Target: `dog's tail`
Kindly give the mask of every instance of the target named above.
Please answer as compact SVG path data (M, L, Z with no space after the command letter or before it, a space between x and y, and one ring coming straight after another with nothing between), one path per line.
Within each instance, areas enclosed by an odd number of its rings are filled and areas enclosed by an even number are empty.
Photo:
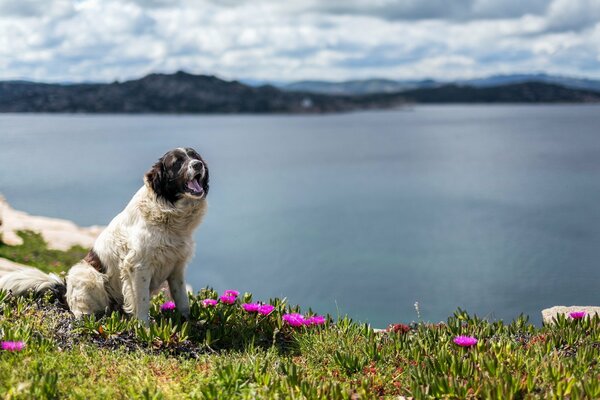
M66 291L66 285L64 280L60 277L53 273L47 274L36 268L9 262L3 261L0 265L0 289L10 291L15 295L23 295L29 292L33 292L37 294L41 294L47 291L51 291L57 296L62 297Z

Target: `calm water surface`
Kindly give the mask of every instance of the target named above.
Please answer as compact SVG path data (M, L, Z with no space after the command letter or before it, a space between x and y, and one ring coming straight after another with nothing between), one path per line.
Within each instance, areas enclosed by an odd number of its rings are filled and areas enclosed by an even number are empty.
M219 290L230 288L253 292L257 300L286 295L291 302L323 312L347 314L377 326L417 319L413 304L418 300L423 320L443 320L459 306L485 317L512 319L523 311L539 323L539 309L556 304L598 304L600 283L600 106L423 106L408 110L320 116L172 116L0 115L0 191L17 208L36 214L70 219L82 225L106 224L121 210L141 184L141 176L158 157L174 146L193 146L203 154L211 168L210 210L197 235L197 253L187 274L195 289L209 284Z

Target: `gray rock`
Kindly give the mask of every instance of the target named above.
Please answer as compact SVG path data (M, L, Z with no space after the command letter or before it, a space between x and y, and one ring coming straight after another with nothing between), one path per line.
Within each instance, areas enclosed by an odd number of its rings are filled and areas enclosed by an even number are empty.
M559 314L568 314L572 312L581 311L585 311L588 315L592 316L595 314L600 315L600 306L556 306L542 310L542 316L544 324L551 324L554 317L555 317Z

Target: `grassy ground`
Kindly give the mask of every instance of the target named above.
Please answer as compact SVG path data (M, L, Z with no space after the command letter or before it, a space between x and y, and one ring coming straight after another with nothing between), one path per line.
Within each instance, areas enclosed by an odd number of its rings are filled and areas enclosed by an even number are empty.
M330 319L322 326L292 327L282 321L282 314L300 309L290 307L282 299L270 299L275 311L265 316L243 310L240 303L253 301L250 294L241 295L235 303L204 307L201 300L218 296L213 290L206 289L191 297L192 315L189 321L183 321L176 311L161 311L162 297L154 298L151 312L154 320L148 328L117 313L100 319L88 318L77 321L53 298L16 298L0 291L0 341L25 341L25 349L16 352L0 351L0 398L141 398L145 399L196 398L202 399L253 398L279 399L394 398L401 396L420 398L554 398L589 399L600 398L600 318L577 320L561 318L551 327L534 327L523 316L508 324L481 320L460 310L441 324L416 323L396 326L387 333L375 333L370 327L346 318ZM452 343L457 335L469 335L480 339L475 347L464 348Z
M3 243L0 236L0 257L24 264L36 267L46 272L52 272L56 273L65 271L85 256L88 250L80 246L74 246L66 252L48 249L43 239L40 234L29 231L21 231L17 233L23 240L23 244L18 246L10 246Z

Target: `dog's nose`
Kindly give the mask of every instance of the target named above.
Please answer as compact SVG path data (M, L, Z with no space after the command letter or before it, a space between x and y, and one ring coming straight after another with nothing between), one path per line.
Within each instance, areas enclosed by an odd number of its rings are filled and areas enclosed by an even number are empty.
M200 172L203 170L203 166L204 167L202 162L198 160L195 160L190 163L191 169L195 171Z

